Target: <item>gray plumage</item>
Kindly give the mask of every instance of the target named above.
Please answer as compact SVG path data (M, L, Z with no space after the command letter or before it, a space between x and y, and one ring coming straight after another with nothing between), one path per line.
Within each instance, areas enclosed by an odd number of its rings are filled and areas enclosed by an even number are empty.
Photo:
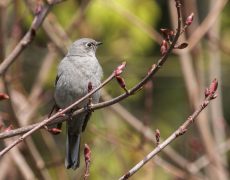
M83 38L74 42L69 49L68 53L62 60L59 65L58 70L55 86L55 96L54 94L55 101L59 108L64 108L68 106L88 93L88 84L91 82L93 89L100 85L102 76L102 70L100 65L95 55L97 47L101 43L89 38ZM74 117L67 121L67 128L66 151L66 155L65 164L66 168L70 168L75 169L79 167L80 159L79 152L80 154L80 138L81 132L83 132L87 124L87 122L90 117L90 112L85 112ZM98 91L92 95L92 102L95 103L99 102L100 92ZM80 104L77 108L85 107L88 103L88 99Z

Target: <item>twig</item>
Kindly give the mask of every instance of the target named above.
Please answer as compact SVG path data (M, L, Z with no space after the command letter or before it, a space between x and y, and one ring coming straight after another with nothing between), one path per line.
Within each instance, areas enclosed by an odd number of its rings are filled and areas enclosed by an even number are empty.
M74 31L75 33L77 28L78 30L78 28L85 19L87 9L92 1L90 0L86 0L82 1L79 7L78 11L79 12L74 14L76 15L72 18L71 22L66 29L65 32L67 32L67 34L69 34L73 35Z
M152 67L150 72L143 78L141 82L140 82L135 86L127 92L113 99L107 101L92 105L90 109L94 110L106 107L107 106L112 105L124 99L138 91L144 85L161 67L164 64L172 50L174 45L175 45L177 40L178 40L180 33L177 33L172 44L165 55L160 59L158 61L156 66L155 63L153 67ZM39 125L41 123L37 123L32 125L31 125L14 130L12 130L8 132L0 133L0 139L8 138L14 136L22 134L29 131ZM50 122L54 119L55 119L61 115L60 111L56 116L56 113L54 118L52 115L49 119L46 119L46 121L49 121L44 124L50 124L62 122L67 118L63 118L63 117L52 123ZM83 108L81 109L79 109L72 114L75 115L83 112L86 110ZM109 82L114 76L114 74L112 74L106 81L109 79ZM88 94L87 95L88 98L91 94L93 94L96 89L93 90L93 91ZM70 109L78 103L78 101L73 104L72 104ZM68 111L69 109L65 111L65 112ZM43 126L42 124L40 128ZM63 114L64 112L61 111ZM179 28L178 28L179 30L181 29ZM79 102L81 100L80 98Z
M29 30L28 31L14 49L2 63L1 62L0 69L0 76L6 73L6 72L11 65L25 48L27 46L31 43L34 38L36 34L36 32L41 25L47 15L52 7L54 5L61 2L61 0L53 0L49 3L42 7L40 6L38 6L36 10L36 14L34 19Z
M61 116L66 113L66 112L70 110L78 104L80 103L89 97L94 93L100 89L109 82L115 77L115 73L112 73L102 84L93 90L77 101L63 110L62 110L58 112L52 116L50 118L46 119L40 123L32 129L26 133L24 134L18 139L4 149L0 152L0 157L1 157L16 145L21 142L27 137L36 131L41 128L45 125L52 121L60 116Z
M20 171L25 179L35 179L35 175L32 170L31 167L30 167L22 153L21 153L19 149L21 148L16 148L11 151L13 152L10 152L11 157L14 162L18 167ZM5 144L10 144L12 140L5 140Z
M223 111L222 93L220 91L218 95L219 97L216 102L217 103L211 104L211 114L210 118L212 123L213 131L215 142L218 145L225 141L226 139L225 121ZM221 54L217 44L210 41L208 41L208 52L207 50L209 57L209 79L211 79L215 76L218 79L221 79L222 73L221 64ZM216 21L210 29L208 33L210 37L214 36L219 38L221 36L220 29L220 18L216 20ZM221 161L226 169L228 169L227 157L227 153L225 156L224 154L220 156ZM216 2L215 0L211 0L210 2L210 6L213 7L214 6ZM221 80L218 83L222 84Z
M194 168L194 173L196 173L200 171L201 169L205 167L211 163L208 157L206 156L208 155L204 155L200 157L192 163L196 168L195 170ZM220 154L224 154L230 150L230 139L229 139L223 143L222 142L219 146L214 148L216 152L219 152Z
M109 106L109 107L112 111L116 113L123 119L132 127L138 132L142 134L145 138L153 144L154 143L155 144L156 142L153 137L154 131L148 127L144 125L144 123L140 120L138 119L126 110L121 104L117 103L112 106ZM191 174L194 174L194 172L196 169L196 168L192 163L187 160L182 156L175 151L172 147L168 146L163 152L174 162L181 168L182 168ZM102 90L102 96L103 100L108 100L112 99L106 92ZM163 139L160 139L160 141L163 141Z
M0 3L0 35L1 33L0 40L0 59L3 59L5 55L5 30L4 32L6 24L5 22L6 12L6 3Z
M221 38L217 38L217 37L210 33L208 33L207 38L208 41L211 41L209 42L215 44L215 45L219 50L228 55L230 54L230 47L225 44Z
M45 169L41 170L41 166L44 166L45 163L44 162L36 148L31 138L28 138L24 145L25 147L26 152L27 156L26 159L29 159L30 162L34 162L36 166L33 167L34 172L35 171L39 171L37 175L39 175L40 178L51 179L47 170L47 169L43 168ZM21 105L26 103L24 102L22 102L22 98L19 98L20 97L19 93L16 95L17 92L11 90L9 85L5 79L5 75L4 74L3 79L5 86L5 88L7 92L10 96L11 97L8 102L9 102L10 106L11 114L13 114L17 126L23 126L28 124L22 120L25 120L22 118L26 118L25 115L18 112L16 110L15 105L14 107L15 99L20 99L21 101ZM19 111L20 111L20 108L16 109ZM19 165L20 163L16 164ZM12 142L11 140L10 142ZM9 144L8 142L7 144ZM19 168L21 168L20 166Z
M89 175L90 168L89 170L91 159L91 152L90 147L86 144L85 143L84 154L85 160L85 164L86 168L85 166L84 180L87 180L90 174Z
M214 80L209 89L208 95L204 100L198 109L190 116L187 119L178 129L165 140L161 143L151 152L141 161L137 164L123 176L118 180L124 180L129 178L130 177L139 170L143 166L155 156L163 149L169 144L177 138L182 135L186 133L189 127L194 123L196 118L201 112L201 111L205 109L210 102L212 100L216 98L216 94L215 94L217 87L217 82L218 81Z
M225 174L225 169L222 164L221 159L218 153L213 152L213 147L215 146L214 139L212 135L212 133L209 127L208 116L206 112L204 112L198 117L197 124L198 129L205 148L205 151L209 158L211 162L210 166L207 167L207 174L209 178L214 179L222 179L222 175ZM200 93L202 85L199 83L205 80L201 78L203 73L201 71L199 75L197 75L195 70L194 69L194 65L192 61L192 55L186 48L186 50L179 54L182 72L183 72L184 78L189 99L192 106L192 107L196 107L199 105L200 99ZM193 53L193 57L196 59L201 58L201 54L197 53ZM171 12L175 12L173 10L174 5L169 0ZM197 44L196 49L198 50L195 52L200 52L203 50ZM175 21L177 20L176 15L171 15ZM192 29L192 33L196 31L196 29ZM185 37L182 36L182 40L183 38L186 42ZM193 37L194 41L195 40L197 39ZM214 12L213 10L212 13ZM189 45L190 47L190 42Z
M93 110L105 107L116 103L126 98L131 95L140 90L147 81L151 79L154 74L156 74L161 67L166 61L169 55L172 51L173 50L176 43L179 38L181 30L181 22L180 1L176 0L176 4L178 16L178 21L177 32L172 42L169 47L165 52L162 57L158 60L157 64L154 64L149 71L145 77L135 86L129 90L125 93L109 101L96 104L97 105L92 105L91 109ZM115 72L120 68L118 67L110 77L109 77L97 88L96 88L85 96L80 99L68 107L61 111L55 114L49 118L44 120L35 127L23 135L17 140L9 146L4 149L0 152L0 157L2 156L12 148L16 145L21 142L27 137L50 122L57 118L61 116L68 111L84 100L92 95L92 94L100 89L115 77L119 75L120 74ZM73 113L73 115L81 113L82 112L86 110L84 109L79 109Z
M212 10L210 10L209 14L207 16L198 28L196 28L195 32L191 35L188 41L189 45L189 48L184 51L188 51L187 52L192 50L197 44L200 40L210 29L213 25L220 14L225 6L227 4L228 0L220 0L215 2L217 3L214 5Z

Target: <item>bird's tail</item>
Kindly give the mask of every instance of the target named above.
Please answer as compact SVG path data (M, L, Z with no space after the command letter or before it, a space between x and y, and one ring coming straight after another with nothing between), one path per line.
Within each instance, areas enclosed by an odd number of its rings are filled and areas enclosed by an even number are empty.
M71 168L75 170L75 169L79 167L80 163L80 134L71 134L68 130L67 134L66 147L66 154L65 165L67 169Z

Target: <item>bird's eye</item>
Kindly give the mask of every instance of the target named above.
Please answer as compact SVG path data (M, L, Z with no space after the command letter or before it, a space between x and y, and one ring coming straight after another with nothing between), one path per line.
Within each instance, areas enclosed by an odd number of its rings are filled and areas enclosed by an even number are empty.
M90 43L86 43L87 48L88 47L90 47L94 44Z

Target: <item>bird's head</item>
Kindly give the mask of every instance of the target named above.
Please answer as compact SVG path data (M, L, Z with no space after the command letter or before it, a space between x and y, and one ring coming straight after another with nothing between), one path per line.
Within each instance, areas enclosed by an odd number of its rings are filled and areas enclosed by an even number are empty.
M76 41L70 46L67 56L95 56L96 50L98 46L102 44L102 42L98 42L92 39L88 38L83 38L81 39L80 39Z

